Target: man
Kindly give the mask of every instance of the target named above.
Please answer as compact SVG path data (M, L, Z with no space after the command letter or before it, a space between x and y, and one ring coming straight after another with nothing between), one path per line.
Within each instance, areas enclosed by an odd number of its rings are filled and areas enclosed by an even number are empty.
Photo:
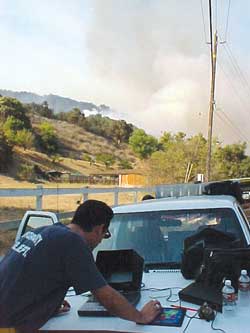
M142 197L142 201L147 200L155 199L155 197L149 194L147 194Z
M105 307L116 316L139 323L149 323L160 313L161 307L159 301L150 301L139 311L134 307L118 292L109 286L95 265L92 250L105 238L109 238L110 234L108 230L113 214L112 209L103 202L95 200L88 200L78 207L71 222L68 226L58 223L51 226L38 228L23 235L20 241L11 248L4 258L0 265L0 327L15 327L21 331L26 333L39 328L50 318L59 312L66 312L70 310L70 304L64 300L67 291L72 285L77 295L90 290Z

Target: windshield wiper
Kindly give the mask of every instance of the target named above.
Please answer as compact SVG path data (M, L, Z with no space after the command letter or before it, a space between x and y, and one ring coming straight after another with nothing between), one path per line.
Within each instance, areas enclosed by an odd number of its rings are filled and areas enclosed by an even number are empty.
M180 262L160 262L158 263L145 263L144 268L144 270L145 272L149 272L149 270L166 269L179 269L180 267Z

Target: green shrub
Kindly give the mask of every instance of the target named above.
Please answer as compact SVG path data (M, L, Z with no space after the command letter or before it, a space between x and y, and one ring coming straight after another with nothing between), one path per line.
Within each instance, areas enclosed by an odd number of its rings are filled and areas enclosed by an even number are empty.
M34 168L34 166L32 165L25 164L21 164L17 173L17 178L21 180L34 181L36 178L36 174Z
M56 136L54 127L49 123L48 122L44 122L40 124L39 129L39 134L38 141L40 148L41 146L42 151L50 155L54 155L57 153L59 146L58 140Z
M123 159L119 161L119 168L124 169L131 169L133 168L131 162L125 159Z
M106 168L108 168L114 164L115 162L115 157L113 155L109 154L101 153L103 154L97 154L96 157L96 161L104 164Z
M1 126L0 127L0 172L4 172L7 171L12 161L12 156L13 152L12 151L12 147L7 141Z
M93 156L92 158L89 154L84 153L83 155L82 153L82 160L85 161L89 162L91 166L94 162Z

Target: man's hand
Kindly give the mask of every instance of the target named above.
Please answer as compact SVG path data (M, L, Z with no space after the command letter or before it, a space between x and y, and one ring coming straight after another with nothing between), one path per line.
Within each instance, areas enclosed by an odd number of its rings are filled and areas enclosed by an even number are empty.
M151 300L150 302L146 303L140 312L141 312L142 319L137 323L146 324L152 322L161 312L162 311L162 307L159 301L155 300Z
M69 311L71 307L69 303L68 303L65 299L58 310L57 309L56 315L67 312Z
M160 302L156 300L153 300L144 305L141 311L138 310L132 305L118 292L112 288L108 285L100 288L96 290L92 290L92 292L97 298L100 303L111 313L124 319L130 320L142 324L146 324L151 322L156 316L160 314L162 308Z

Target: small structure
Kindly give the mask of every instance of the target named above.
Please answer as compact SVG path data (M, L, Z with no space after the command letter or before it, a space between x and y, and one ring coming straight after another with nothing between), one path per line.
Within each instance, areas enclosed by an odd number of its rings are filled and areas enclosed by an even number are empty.
M106 171L98 173L94 173L90 174L90 178L92 178L93 183L96 182L100 182L106 184L110 183L111 184L117 185L121 187L147 186L147 178L143 172L144 171L138 170L134 170L130 169L128 170Z
M46 171L46 174L49 180L53 180L60 179L61 175L62 177L63 172L56 170L48 170L50 171Z
M88 183L89 179L89 177L80 173L75 173L65 172L61 178L61 181L72 183Z
M134 170L123 170L119 172L119 186L123 186L127 187L132 186L146 186L147 184L147 178L143 172L144 171Z

